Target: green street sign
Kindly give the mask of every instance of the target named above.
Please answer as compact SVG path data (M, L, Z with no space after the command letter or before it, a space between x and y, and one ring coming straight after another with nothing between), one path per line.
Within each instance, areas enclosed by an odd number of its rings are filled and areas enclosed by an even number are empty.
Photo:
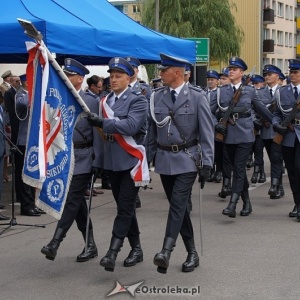
M196 62L203 63L208 63L209 61L209 38L187 38L196 42Z

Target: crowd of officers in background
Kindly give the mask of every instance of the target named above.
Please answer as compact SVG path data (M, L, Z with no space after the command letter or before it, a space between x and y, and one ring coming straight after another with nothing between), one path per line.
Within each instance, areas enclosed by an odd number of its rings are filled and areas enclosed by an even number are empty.
M157 151L175 158L171 166L165 168L174 169L174 175L158 171L166 161L159 165L156 171L161 174L161 179L171 207L173 202L178 204L182 218L179 225L172 218L171 209L162 251L156 254L154 261L160 273L166 273L169 264L170 254L175 246L176 239L180 231L188 253L188 256L182 267L183 272L189 272L199 265L199 258L194 246L192 225L188 216L192 208L191 199L191 189L197 174L193 159L189 153L189 148L195 148L203 142L202 152L207 161L199 172L199 181L203 189L205 182L223 183L218 196L222 198L230 197L229 204L221 213L235 219L238 200L242 200L241 216L249 216L252 212L246 168L253 167L253 174L250 180L253 184L266 182L263 153L265 147L271 166L271 184L268 193L271 199L279 199L285 195L281 177L286 168L293 196L294 206L288 216L300 220L300 102L300 60L289 59L289 75L285 77L279 67L269 64L264 66L262 75L245 73L249 66L239 57L230 58L228 66L220 72L213 70L207 71L207 86L203 88L192 85L189 81L191 73L189 63L181 59L161 54L160 77L152 79L149 85L138 79L138 68L140 61L135 58L117 58L110 62L110 72L131 77L129 83L125 85L122 96L134 102L138 97L147 99L149 104L146 126L139 128L138 136L142 136L147 155L148 165L155 164L155 154L149 145L154 142L151 130L153 123L158 135L156 139ZM3 74L2 104L8 115L6 123L11 126L11 140L25 152L26 142L19 143L20 122L28 118L28 108L21 114L15 109L17 94L27 94L26 77L22 79L8 71ZM87 87L81 87L82 81L88 70L72 59L64 70L67 76L80 76L80 90L84 90L84 98L93 97L99 101L105 97L112 100L111 108L119 100L115 88L111 90L111 77L105 78L95 75L87 79ZM21 183L16 185L17 201L21 201L21 214L29 216L39 216L45 212L35 206L33 192L27 186L22 184L21 173L23 156L17 158L18 175L15 181ZM114 234L122 227L115 225L109 251L99 264L107 270L113 271L117 254L122 246L127 233L121 234L122 238L115 238ZM127 236L132 249L123 266L131 266L143 261L143 255L140 244L138 227L136 222L135 236ZM90 224L90 236L85 236L86 228L80 228L88 247L78 256L77 261L86 261L98 255ZM59 245L68 230L56 231L53 238L42 250L48 259L54 260ZM184 180L189 187L184 196L188 202L186 206L181 204L181 199L171 191L176 188L175 180L180 180L181 173L185 173ZM117 178L114 171L102 169L98 176L102 179L102 188L112 189L112 178ZM158 107L164 103L167 107L176 107L182 103L184 111L179 109L179 115L163 116L166 107ZM181 152L192 166L193 172L178 170ZM109 120L96 116L86 126L106 127ZM173 145L171 141L172 129L184 142ZM142 207L137 190L132 188L135 199L135 208ZM117 186L115 181L113 192L118 206ZM160 134L163 142L167 135L169 144L160 143ZM190 134L194 135L191 141L184 139ZM214 156L213 164L210 166L210 156ZM0 213L0 220L8 219ZM156 108L151 109L151 98ZM214 125L215 139L211 133ZM4 179L8 176L4 167ZM191 130L182 134L190 126ZM184 67L184 72L181 79L181 71ZM170 125L163 129L165 123ZM79 144L77 149L83 149ZM193 174L189 179L187 174ZM78 212L72 218L72 223ZM192 107L198 111L192 111Z

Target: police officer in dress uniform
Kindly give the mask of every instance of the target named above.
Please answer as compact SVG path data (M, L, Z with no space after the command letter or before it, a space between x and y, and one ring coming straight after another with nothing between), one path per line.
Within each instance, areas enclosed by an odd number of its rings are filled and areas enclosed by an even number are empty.
M290 186L292 191L295 205L293 209L289 214L289 217L297 217L297 220L300 221L300 151L300 115L299 108L294 119L292 119L290 126L287 127L282 125L282 121L286 119L295 105L299 101L300 87L300 60L290 59L289 62L289 67L290 71L289 74L291 83L284 86L277 90L275 96L278 105L275 111L272 122L274 131L282 135L283 135L282 148L283 159L284 159L288 174Z
M21 214L29 216L40 216L41 214L45 214L45 212L39 208L35 206L35 188L25 183L22 178L22 174L26 149L27 142L27 138L29 119L29 109L28 88L26 74L24 74L19 76L22 85L17 89L15 97L15 110L16 116L19 120L19 124L18 135L16 144L18 148L22 153L16 152L15 155L16 159L15 162L15 178L17 195L20 200L21 208Z
M249 185L246 174L246 162L254 140L253 120L251 111L252 105L266 120L271 121L272 115L257 96L254 88L250 86L243 86L241 92L239 100L235 106L229 123L225 126L217 121L217 117L214 117L216 132L221 133L224 137L224 162L229 165L233 165L233 178L230 201L227 207L223 210L223 214L233 218L236 218L236 205L240 195L243 201L243 208L241 212L241 216L247 216L251 213L252 209L250 201L248 189ZM234 93L239 89L242 82L242 78L247 67L246 63L238 57L232 57L229 61L229 78L232 84L220 87L220 97L219 101L214 101L214 108L211 104L212 113L215 115L218 108L224 112L230 104L234 96Z
M260 135L267 152L271 165L271 185L268 194L270 195L270 199L278 199L284 196L284 191L282 183L282 178L283 162L281 145L279 145L273 142L274 135L275 135L272 124L260 118L258 125L261 129L260 130L261 134ZM266 83L266 87L257 91L259 96L263 101L264 103L272 113L276 110L277 104L275 98L276 91L280 88L278 81L281 76L284 76L279 68L273 65L268 64L264 66L263 73Z
M140 235L139 228L136 216L135 201L139 188L135 183L131 176L131 172L138 162L138 159L129 153L127 148L116 140L115 135L119 138L123 136L131 136L137 145L142 145L145 138L145 134L144 127L147 121L148 109L148 100L138 91L134 91L128 86L130 79L133 75L134 71L131 65L126 59L116 57L111 59L109 63L110 83L112 92L104 99L101 100L100 111L100 117L97 116L89 117L90 123L101 128L106 138L106 143L104 143L104 169L108 169L112 188L112 192L117 205L117 214L114 221L110 246L106 255L101 259L100 264L108 271L114 271L117 255L121 248L126 237L127 237L132 248L128 256L124 262L124 267L129 267L143 261L143 254L140 241ZM108 105L117 119L110 118L104 105Z
M88 236L86 241L86 231L88 211L86 201L84 196L86 188L90 182L93 174L95 181L101 166L100 163L101 159L100 144L100 136L96 129L91 126L86 117L82 117L76 124L73 134L73 141L75 161L73 177L71 181L67 198L61 218L58 222L54 235L50 243L42 248L41 251L49 260L54 260L57 253L58 247L75 220L78 228L82 234L87 246L77 258L77 262L84 262L99 255L97 249L93 235L93 226L90 219L89 222ZM80 63L74 59L66 58L63 71L79 94L92 113L99 112L99 102L92 96L85 92L81 88L85 75L89 74L89 70Z
M158 267L157 272L166 273L169 263L171 253L180 232L188 254L187 258L182 267L182 272L189 272L199 265L199 258L195 247L193 229L187 207L190 194L199 169L200 149L201 144L203 159L203 166L200 171L201 188L208 179L213 164L214 144L214 135L212 119L206 95L204 91L196 87L185 85L184 76L185 67L188 61L161 53L160 75L165 86L158 89L151 95L150 106L155 135L151 148L156 154L155 172L159 173L163 187L170 205L163 246L161 251L154 256L154 264Z
M223 160L223 142L222 142L215 140L215 154L216 164L221 166L223 181L221 190L218 195L220 197L224 199L225 198L230 195L231 195L231 181L232 165L227 163L227 165ZM224 86L225 85L230 84L230 80L228 77L229 73L229 69L226 67L224 67L219 74L220 78L220 86ZM210 103L213 108L216 104L217 98L221 97L220 96L220 95L219 90L218 92L215 99ZM222 113L219 107L216 112L217 112L216 115L218 120L218 122L221 117Z
M254 170L251 178L251 182L255 184L256 183L264 183L266 180L266 176L264 170L264 154L263 152L264 146L263 142L261 138L261 125L259 121L260 116L256 114L255 117L254 121L255 135L255 141L253 146L254 160ZM251 81L256 90L258 94L259 95L263 96L264 94L265 81L264 77L258 74L253 74L251 78ZM270 98L266 95L266 99ZM263 99L263 97L259 98Z
M146 97L148 101L150 101L151 91L150 86L145 83L140 83L138 80L138 75L139 71L138 67L142 64L141 63L137 58L131 57L127 57L126 60L130 63L133 68L134 72L134 75L130 77L130 80L129 87L134 91L140 92L142 94ZM149 119L148 117L147 124L145 124L145 128L141 128L141 132L143 129L145 132L145 139L143 143L145 147L147 155L147 157L149 157L148 144L148 138L147 134L149 125ZM141 206L141 201L139 195L140 194L137 194L136 201L136 208L140 208Z
M222 162L221 164L222 156L217 156L216 150L219 154L221 147L222 149L222 142L215 140L215 146L214 163L212 171L210 177L209 176L208 182L213 182L220 183L222 180ZM218 88L220 76L218 72L214 70L208 70L206 74L207 80L207 89L206 91L209 103L211 102L211 98L215 98Z

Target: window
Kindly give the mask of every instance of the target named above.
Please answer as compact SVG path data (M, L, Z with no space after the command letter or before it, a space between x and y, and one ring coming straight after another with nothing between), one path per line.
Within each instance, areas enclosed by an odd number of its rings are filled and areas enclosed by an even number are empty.
M287 5L285 5L285 18L288 19L289 19L289 6Z
M123 7L123 12L126 16L128 13L128 7L129 6L125 5Z
M283 60L281 59L277 59L277 67L281 69L282 71L283 67Z
M265 39L270 39L270 29L266 28L265 27L263 31L264 33L264 39L267 40Z
M272 2L272 8L276 13L276 1L274 0Z
M285 36L285 46L288 47L289 45L289 35L286 31Z
M268 58L263 58L263 64L264 66L270 63L270 59Z
M275 58L272 58L272 63L270 64L275 65L276 65L276 61Z
M271 0L264 0L264 8L271 8L270 4Z
M277 12L277 16L280 17L284 17L284 7L283 3L279 2L278 3Z
M140 6L138 5L133 5L132 8L133 13L140 13Z
M272 31L272 39L274 40L274 44L276 40L276 31L274 28Z
M283 46L283 32L281 31L277 31L277 45Z
M289 47L292 47L293 45L292 37L292 33L289 33Z

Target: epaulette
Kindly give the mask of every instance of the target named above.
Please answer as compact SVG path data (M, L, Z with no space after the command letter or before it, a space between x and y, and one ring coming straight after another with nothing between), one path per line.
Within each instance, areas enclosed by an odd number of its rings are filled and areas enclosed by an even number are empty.
M141 92L140 91L132 90L132 93L136 95L141 95Z
M190 88L197 91L203 91L203 89L201 87L193 85L189 85Z

